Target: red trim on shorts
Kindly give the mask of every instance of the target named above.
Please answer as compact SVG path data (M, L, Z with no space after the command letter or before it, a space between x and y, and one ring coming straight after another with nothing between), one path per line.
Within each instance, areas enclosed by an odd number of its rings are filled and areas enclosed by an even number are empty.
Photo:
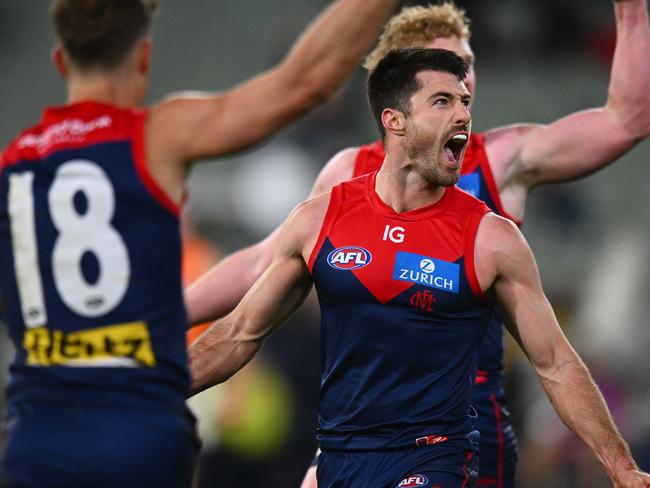
M325 240L333 222L338 212L342 198L342 186L339 184L332 188L330 195L330 199L326 213L316 242L310 254L308 262L308 271L313 274L313 267L316 259Z
M491 394L490 398L493 405L497 426L498 450L498 455L497 488L503 488L504 479L503 466L504 464L503 459L504 445L502 428L501 413L500 406L497 401L495 394Z
M463 471L465 474L465 478L461 487L462 488L466 487L468 482L469 482L469 474L467 470L467 465L472 458L473 457L473 453L468 451L466 454L467 455L465 463L463 467Z
M174 201L160 186L152 176L148 168L146 154L144 137L145 133L145 124L148 114L147 110L137 113L134 117L133 132L132 136L133 144L133 155L135 163L135 168L139 178L149 193L159 204L173 215L179 219L181 211L181 206Z
M481 385L485 384L488 380L489 376L489 371L485 370L477 370L476 375L475 381L475 385Z
M464 256L465 258L465 269L467 278L474 295L481 300L485 300L485 295L482 290L476 273L474 255L476 234L479 225L484 215L490 211L485 205L483 209L472 214L466 231L466 240Z
M482 486L494 486L497 484L497 480L495 478L485 477L483 478L479 478L476 485L477 487Z

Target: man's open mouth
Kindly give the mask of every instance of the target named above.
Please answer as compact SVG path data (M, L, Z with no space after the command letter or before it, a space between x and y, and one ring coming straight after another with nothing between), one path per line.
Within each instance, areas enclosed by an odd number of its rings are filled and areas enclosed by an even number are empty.
M461 163L461 155L469 139L468 134L466 133L458 133L454 135L445 143L444 148L449 160L456 163Z

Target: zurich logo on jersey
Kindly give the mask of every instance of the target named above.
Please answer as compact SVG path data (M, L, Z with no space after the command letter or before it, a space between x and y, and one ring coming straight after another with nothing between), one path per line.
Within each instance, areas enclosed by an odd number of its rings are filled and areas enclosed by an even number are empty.
M371 262L372 257L369 251L359 246L344 246L336 249L329 253L327 260L328 264L335 269L344 270L348 270L360 268L367 265Z
M407 281L433 288L457 294L459 290L460 267L457 263L452 263L422 255L399 251L396 256L396 259L392 277L395 280Z
M422 487L428 486L428 479L426 476L419 474L414 474L407 477L400 481L396 488Z

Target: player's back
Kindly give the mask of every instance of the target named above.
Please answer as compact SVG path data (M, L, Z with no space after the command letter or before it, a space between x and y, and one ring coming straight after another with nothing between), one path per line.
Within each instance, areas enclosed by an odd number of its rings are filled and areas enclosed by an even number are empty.
M453 187L447 188L442 198L435 205L399 214L383 203L374 191L373 173L335 187L318 241L309 262L321 305L322 335L319 441L324 450L364 450L410 448L439 435L438 442L467 442L470 428L469 402L475 370L476 351L491 314L492 302L478 297L481 293L473 266L474 236L482 215L489 210L484 204Z
M17 350L8 395L9 399L47 399L75 403L154 405L182 405L189 385L184 336L186 325L180 275L180 240L177 210L147 172L144 138L145 111L125 110L94 102L84 102L46 110L40 123L17 137L3 153L0 165L0 278L9 332Z

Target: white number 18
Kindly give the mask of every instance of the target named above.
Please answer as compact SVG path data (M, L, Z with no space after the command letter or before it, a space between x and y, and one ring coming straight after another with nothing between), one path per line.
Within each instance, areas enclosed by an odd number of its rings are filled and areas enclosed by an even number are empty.
M55 287L64 303L74 312L84 317L97 317L109 313L120 303L128 287L130 275L130 266L127 248L121 236L110 224L115 208L115 195L110 180L100 166L93 162L79 159L67 162L59 167L48 193L48 206L54 226L59 233L52 250L52 269ZM33 196L33 173L29 171L10 175L8 200L15 270L24 322L27 327L39 327L47 322L41 274L39 269ZM87 281L83 274L81 264L82 258L87 252L95 256L99 266L99 275L93 284ZM73 199L79 193L83 194L87 204L84 212L78 212Z

